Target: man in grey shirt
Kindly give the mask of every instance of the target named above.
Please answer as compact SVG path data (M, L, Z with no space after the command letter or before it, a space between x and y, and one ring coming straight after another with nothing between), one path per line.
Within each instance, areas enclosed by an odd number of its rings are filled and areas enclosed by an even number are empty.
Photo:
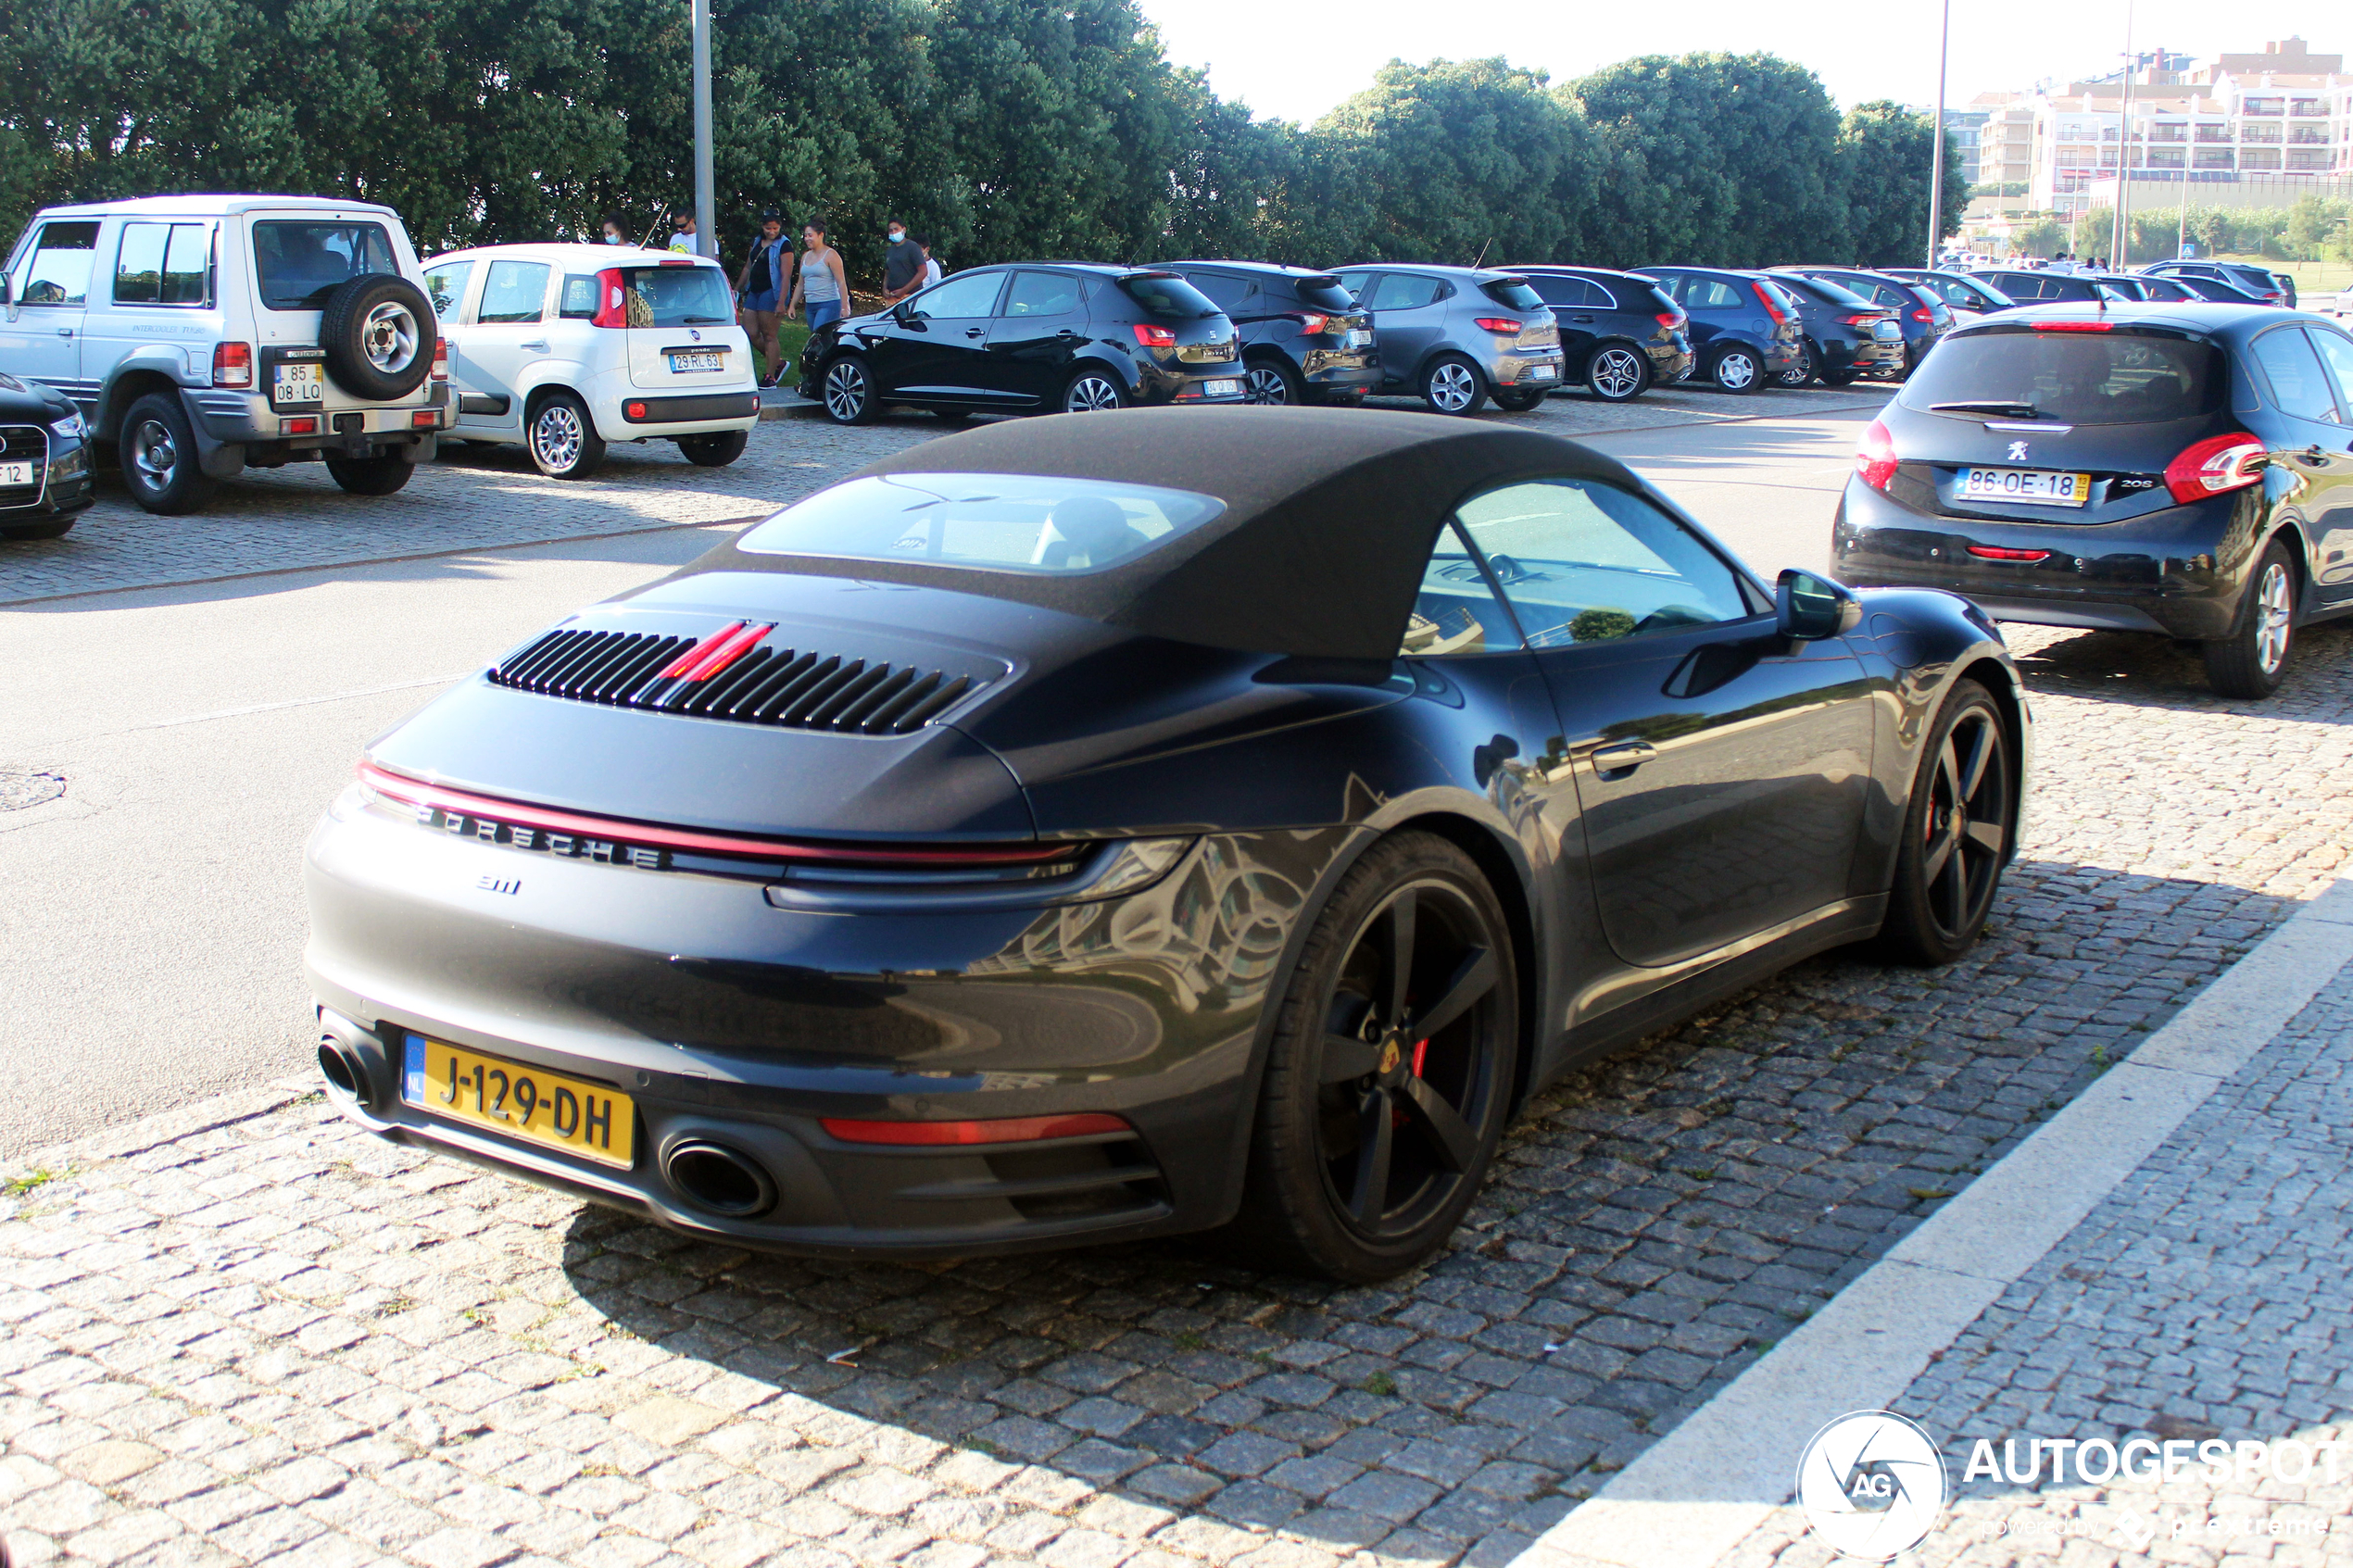
M924 259L916 245L908 239L906 224L893 218L887 224L887 245L886 254L884 299L887 304L895 303L910 295L920 285L924 270Z

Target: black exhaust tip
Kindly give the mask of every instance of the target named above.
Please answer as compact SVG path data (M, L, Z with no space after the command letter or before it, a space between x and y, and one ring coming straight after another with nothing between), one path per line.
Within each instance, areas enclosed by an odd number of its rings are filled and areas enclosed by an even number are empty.
M767 1173L752 1158L723 1144L698 1139L680 1142L667 1153L662 1171L672 1187L694 1205L710 1212L731 1218L751 1218L767 1211L776 1201L776 1188Z
M316 1054L319 1067L332 1092L342 1098L364 1106L371 1104L373 1098L370 1075L362 1062L340 1041L332 1035L322 1035Z

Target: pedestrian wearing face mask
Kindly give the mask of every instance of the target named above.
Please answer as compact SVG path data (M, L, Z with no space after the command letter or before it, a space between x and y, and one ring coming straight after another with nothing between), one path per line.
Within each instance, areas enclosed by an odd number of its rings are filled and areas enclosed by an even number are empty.
M610 217L602 224L601 243L611 245L621 245L628 243L625 232L618 219Z
M918 247L908 239L907 226L895 218L888 222L884 280L884 299L886 304L894 304L912 293L920 285L924 270L924 258Z
M756 354L765 353L770 367L761 379L761 385L774 385L784 366L777 329L778 310L789 288L792 270L792 252L778 212L772 209L761 213L760 235L736 282L739 303L739 321L746 329Z

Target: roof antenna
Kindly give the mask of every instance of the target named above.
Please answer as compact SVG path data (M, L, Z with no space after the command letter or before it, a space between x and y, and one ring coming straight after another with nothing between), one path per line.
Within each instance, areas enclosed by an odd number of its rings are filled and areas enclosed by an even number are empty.
M1492 238L1491 233L1483 245L1477 257L1471 265L1471 270L1478 270L1483 262L1484 256L1491 245Z

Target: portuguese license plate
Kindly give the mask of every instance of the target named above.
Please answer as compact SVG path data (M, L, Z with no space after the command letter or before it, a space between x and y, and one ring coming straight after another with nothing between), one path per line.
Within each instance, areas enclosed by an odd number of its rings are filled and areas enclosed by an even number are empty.
M1525 379L1538 382L1557 380L1559 368L1550 364L1538 364L1529 368Z
M1902 332L1901 325L1892 320L1881 320L1873 326L1873 334L1875 339L1881 342L1891 342L1900 339Z
M1229 379L1207 380L1202 384L1202 395L1212 397L1238 395L1240 390L1239 381Z
M1971 468L1960 470L1960 498L2023 502L2081 508L2087 503L2091 479L2089 473L2049 470Z
M1374 333L1368 329L1352 329L1346 335L1345 346L1349 348L1361 348L1370 346L1374 340Z
M634 1166L635 1103L606 1086L466 1049L412 1033L407 1035L402 1099L430 1114L485 1128L602 1164L625 1169Z
M668 355L672 372L718 371L724 369L724 350L698 350L673 352Z
M313 362L279 363L274 367L272 400L277 403L322 403L324 395L324 381L322 365Z
M35 466L30 461L0 462L0 486L23 486L32 484L35 481Z

